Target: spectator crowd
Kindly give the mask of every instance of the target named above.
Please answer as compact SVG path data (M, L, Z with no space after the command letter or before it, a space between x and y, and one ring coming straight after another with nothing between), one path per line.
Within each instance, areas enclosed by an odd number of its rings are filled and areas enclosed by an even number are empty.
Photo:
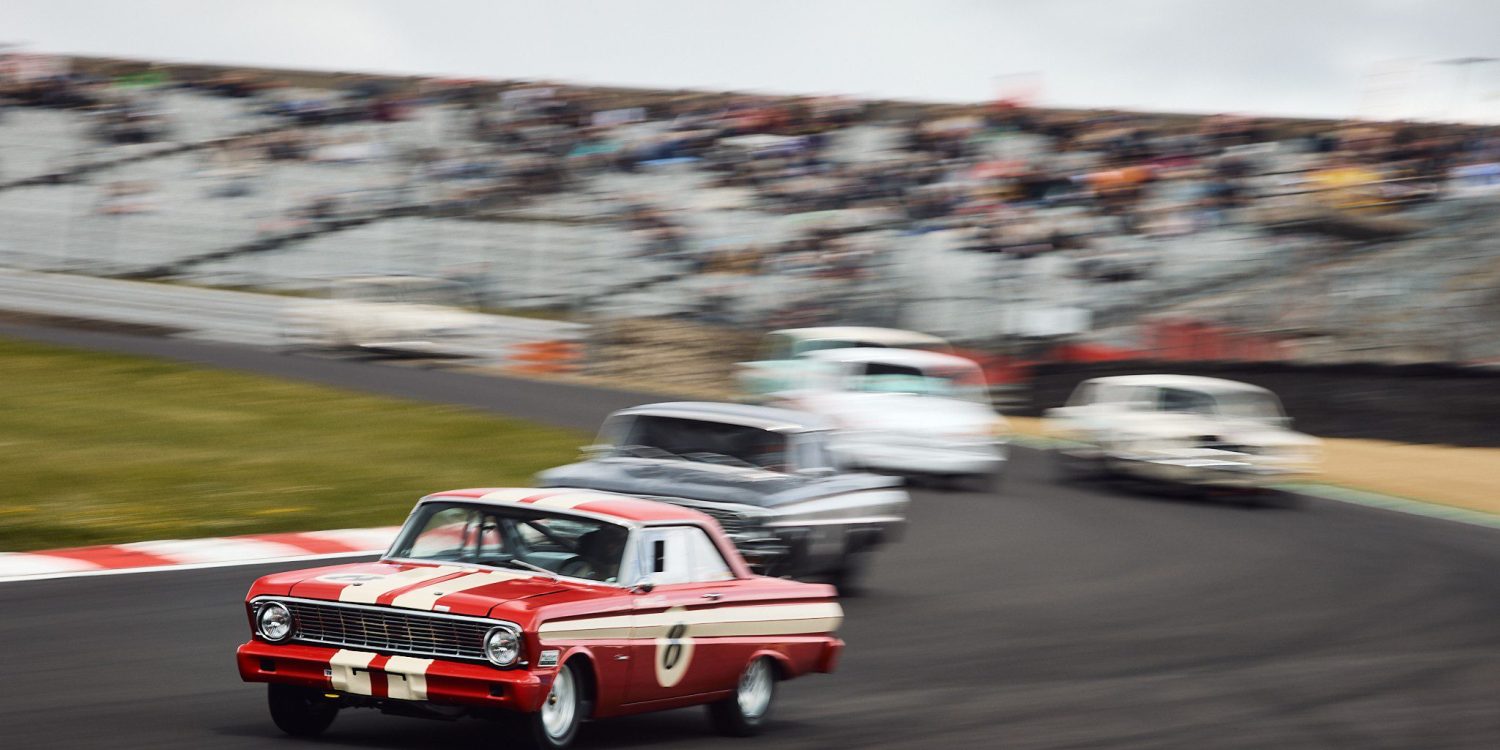
M604 178L692 173L736 210L808 218L792 236L728 242L699 236L681 201L650 194L621 195L590 221L614 223L637 241L637 255L681 264L687 272L739 275L794 274L834 281L866 278L883 251L869 233L955 232L967 251L1020 260L1066 252L1081 278L1102 282L1133 279L1155 272L1149 259L1122 258L1118 250L1238 225L1273 229L1311 215L1378 216L1456 192L1500 189L1500 134L1492 127L1406 122L1344 122L1037 109L1009 102L956 106L857 101L847 98L634 91L541 83L399 79L329 74L317 82L281 80L274 72L129 66L113 71L95 68L0 74L0 106L76 110L98 144L131 144L172 139L176 123L161 97L171 90L237 101L262 127L197 145L203 173L212 176L210 197L233 197L268 188L261 173L278 165L384 165L379 179L363 174L346 187L311 192L266 225L270 234L360 216L423 214L469 216L510 211L554 197L589 192ZM105 187L99 210L112 213L151 211L150 185L119 181ZM410 124L425 117L437 125L421 144L390 142L350 126Z

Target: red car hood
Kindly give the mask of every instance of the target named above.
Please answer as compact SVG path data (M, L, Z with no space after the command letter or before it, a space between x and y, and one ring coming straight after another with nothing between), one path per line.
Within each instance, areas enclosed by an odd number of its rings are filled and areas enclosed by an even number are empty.
M559 582L540 574L505 568L481 568L454 565L372 562L308 570L276 576L266 583L286 585L290 596L355 604L376 605L470 616L486 616L497 605L575 588L575 584Z

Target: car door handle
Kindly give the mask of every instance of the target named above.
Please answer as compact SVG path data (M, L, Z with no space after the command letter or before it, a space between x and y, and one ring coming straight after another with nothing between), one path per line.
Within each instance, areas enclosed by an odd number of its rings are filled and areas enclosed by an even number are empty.
M702 598L710 600L719 600L722 596L722 594L718 592L710 592L702 594Z
M629 659L629 656L624 654L617 654L614 658L618 661L625 661Z

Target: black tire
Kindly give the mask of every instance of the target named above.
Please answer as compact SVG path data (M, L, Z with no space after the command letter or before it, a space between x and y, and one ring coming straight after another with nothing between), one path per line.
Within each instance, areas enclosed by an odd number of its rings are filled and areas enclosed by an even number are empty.
M544 708L557 705L553 700L571 700L573 704L571 719L560 725L550 725L544 710L531 713L514 715L510 723L514 740L524 747L540 750L561 750L572 745L578 734L580 725L591 709L590 692L591 688L582 671L571 661L561 668L544 703ZM559 694L559 688L565 680L572 686L566 699Z
M340 708L337 702L326 697L321 690L273 683L268 686L268 704L271 716L277 727L289 735L308 738L320 735L332 724Z
M737 684L735 693L727 698L708 705L708 713L714 729L722 735L737 737L747 737L760 734L774 706L777 678L777 666L770 657L759 657L751 662L746 668ZM763 704L758 700L742 701L747 685L747 680L752 680L764 690ZM751 673L758 670L759 677L753 677ZM755 705L764 705L757 710ZM747 703L751 704L748 713Z
M1054 475L1059 481L1066 483L1100 481L1109 478L1110 474L1103 458L1095 458L1091 459L1074 456L1059 448L1054 448L1051 452L1051 462Z
M957 490L982 494L996 494L1002 489L1005 473L1003 469L997 471L961 476L956 479L954 486Z
M829 575L828 581L836 588L840 597L851 598L861 596L868 590L867 585L872 553L870 547L853 551L847 551L838 569Z

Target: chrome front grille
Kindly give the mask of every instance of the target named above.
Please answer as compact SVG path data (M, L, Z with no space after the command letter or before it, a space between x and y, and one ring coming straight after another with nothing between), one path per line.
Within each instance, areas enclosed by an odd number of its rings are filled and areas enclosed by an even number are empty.
M488 630L499 623L455 617L413 613L378 607L363 607L328 603L278 599L290 609L295 621L293 640L306 643L412 655L483 660L483 639Z

